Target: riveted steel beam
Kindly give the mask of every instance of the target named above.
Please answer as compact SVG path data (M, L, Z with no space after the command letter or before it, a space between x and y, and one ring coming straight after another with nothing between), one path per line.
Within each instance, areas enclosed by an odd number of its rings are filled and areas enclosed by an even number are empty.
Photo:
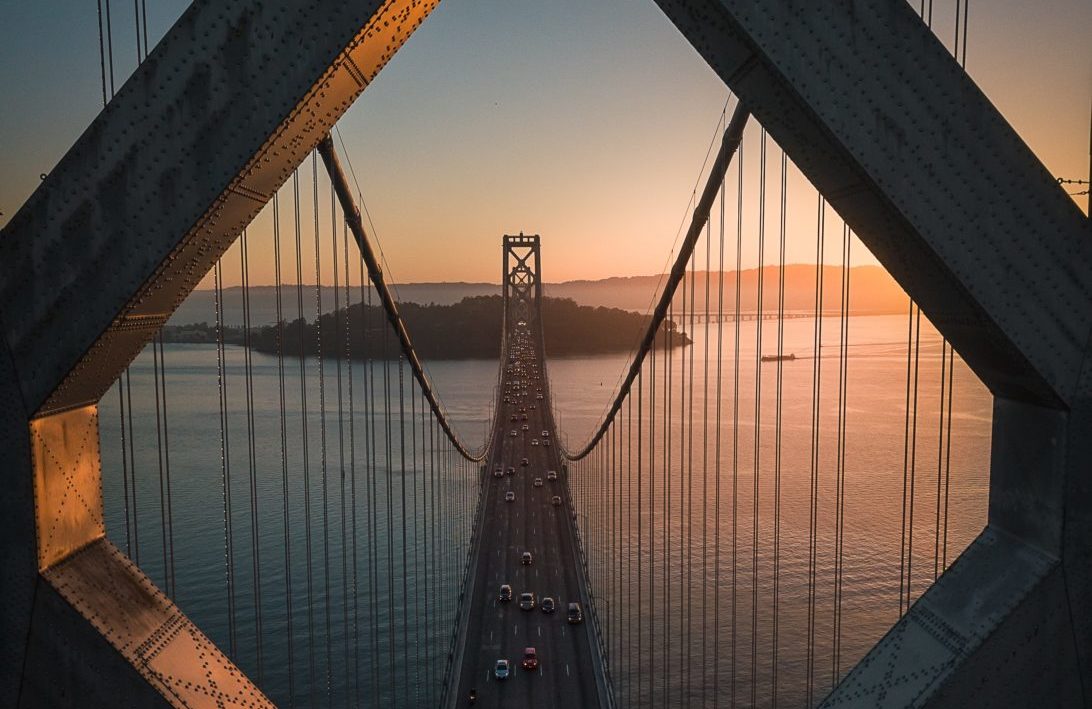
M333 2L231 0L196 2L179 20L0 234L0 299L5 305L2 333L13 352L25 401L39 415L96 402L214 263L433 8L438 0L372 0Z
M104 538L96 404L106 390L280 186L433 9L438 0L365 0L315 3L303 0L200 0L188 9L0 234L0 451L4 455L5 494L0 505L0 556L5 572L5 601L0 612L0 704L111 706L265 706L269 700L130 562Z
M730 0L657 0L658 5L844 218L995 394L1052 406L1064 405L1073 396L1092 326L1092 248L1085 216L905 1L864 0L815 3Z
M1092 240L1087 219L906 2L899 0L846 0L819 3L740 0L656 0L659 6L842 216L995 395L989 526L829 696L823 706L1088 705L1092 698L1092 480L1087 463L1092 447Z

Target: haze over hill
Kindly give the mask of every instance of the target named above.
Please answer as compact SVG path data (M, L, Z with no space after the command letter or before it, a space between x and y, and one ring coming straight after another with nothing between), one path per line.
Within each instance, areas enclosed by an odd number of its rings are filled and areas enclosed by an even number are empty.
M582 305L612 307L643 313L653 304L665 277L654 275L560 282L544 284L544 295L557 298L569 298ZM882 267L868 265L850 268L850 311L857 315L905 312L908 297ZM455 282L451 283L411 283L394 285L399 301L422 304L451 305L467 297L500 294L500 284ZM812 311L814 307L816 266L809 264L786 265L785 278L785 307L787 311ZM169 324L176 325L215 321L215 303L213 290L193 291L172 317ZM276 295L274 286L250 286L251 325L255 327L276 322ZM740 309L746 312L757 311L758 268L739 271ZM696 311L703 312L707 280L710 292L710 309L717 309L719 274L699 271L694 276ZM823 270L824 305L827 311L838 310L842 268L827 265ZM235 327L243 325L242 288L234 287L224 290L224 319L226 325ZM769 266L763 272L763 310L773 311L777 309L779 281L777 266ZM295 320L298 316L295 285L285 285L282 298L284 320ZM735 310L736 271L723 273L724 309ZM344 288L336 296L332 287L323 286L321 293L322 312L330 312L337 302L344 307ZM315 285L304 285L304 318L309 322L315 319ZM351 289L351 303L362 301L360 287ZM677 293L675 301L677 311L682 305L682 293Z

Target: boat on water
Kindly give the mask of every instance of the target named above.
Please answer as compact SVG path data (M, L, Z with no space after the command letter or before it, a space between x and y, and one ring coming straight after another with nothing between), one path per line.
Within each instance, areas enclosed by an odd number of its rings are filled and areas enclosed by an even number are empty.
M761 356L761 362L793 361L796 359L794 352L789 354L775 355L765 355Z

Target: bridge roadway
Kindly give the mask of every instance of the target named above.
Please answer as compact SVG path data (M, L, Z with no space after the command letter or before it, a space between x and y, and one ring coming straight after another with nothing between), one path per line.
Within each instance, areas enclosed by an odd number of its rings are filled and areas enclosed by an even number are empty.
M541 357L525 327L516 327L510 350L522 351L523 356L506 365L501 385L511 403L504 403L497 419L498 431L488 462L483 521L474 577L473 593L464 636L455 707L471 706L467 696L472 688L479 694L473 707L566 707L570 709L601 706L597 688L591 628L582 596L570 521L571 513L549 408L549 400L541 370ZM569 602L580 602L586 617L582 624L569 624L565 616ZM540 664L532 672L521 667L525 647L535 647ZM500 681L493 675L497 659L510 660L510 678ZM519 609L520 593L534 592L537 606L531 611ZM553 597L558 608L549 615L540 610L543 597ZM501 584L512 586L513 600L505 602L498 601ZM494 477L494 469L512 466L514 474ZM531 551L534 563L522 566L521 553ZM549 432L550 446L541 446L543 429ZM548 470L558 471L558 480L547 480ZM532 483L537 476L543 478L543 487L536 488ZM560 507L550 503L554 494L562 498ZM507 491L515 492L515 501L504 501ZM521 409L525 407L528 421L523 421ZM544 398L536 399L540 387Z

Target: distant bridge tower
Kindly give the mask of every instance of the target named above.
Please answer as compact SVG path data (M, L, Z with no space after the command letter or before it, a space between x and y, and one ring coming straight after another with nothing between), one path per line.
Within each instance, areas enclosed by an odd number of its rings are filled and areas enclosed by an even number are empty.
M503 293L504 301L505 328L509 317L515 322L523 321L536 328L538 318L542 292L540 274L540 235L525 235L521 232L518 236L505 235L503 239L503 272L505 276Z

